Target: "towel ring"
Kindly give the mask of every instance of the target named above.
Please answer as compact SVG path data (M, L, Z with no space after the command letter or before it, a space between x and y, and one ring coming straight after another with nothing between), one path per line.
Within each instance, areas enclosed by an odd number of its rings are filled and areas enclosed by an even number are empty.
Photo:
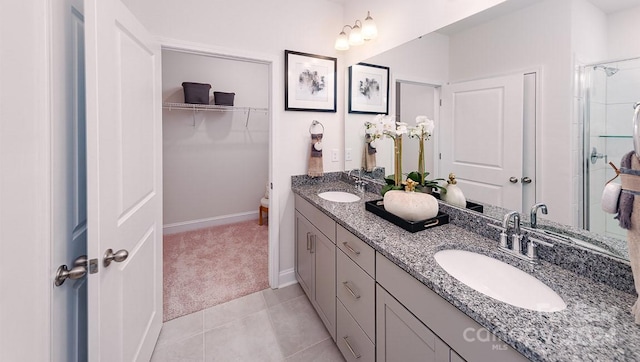
M324 127L322 123L314 119L309 128L310 135L311 134L315 134L312 131L313 127L317 125L321 125L319 126L322 127L322 131L321 132L323 135L324 131Z

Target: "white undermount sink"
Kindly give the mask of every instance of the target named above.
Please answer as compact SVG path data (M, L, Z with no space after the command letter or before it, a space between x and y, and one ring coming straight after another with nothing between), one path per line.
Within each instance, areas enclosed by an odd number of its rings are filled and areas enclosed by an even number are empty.
M338 202L346 202L344 203L352 202L360 201L360 197L354 194L348 192L340 191L329 191L327 192L323 192L318 194L319 197L329 201Z
M462 250L443 250L434 255L435 260L444 270L456 279L477 291L505 303L530 310L545 312L554 312L564 310L566 305L562 298L550 288L539 280L525 272L510 265L493 258L480 254Z

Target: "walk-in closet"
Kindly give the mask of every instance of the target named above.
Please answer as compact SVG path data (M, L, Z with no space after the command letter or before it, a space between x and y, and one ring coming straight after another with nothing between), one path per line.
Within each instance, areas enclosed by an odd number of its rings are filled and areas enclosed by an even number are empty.
M264 204L268 209L270 69L268 64L245 59L174 49L162 49L163 149L164 286L164 321L168 320L216 305L268 287L268 219ZM182 82L210 84L208 104L191 104L185 102ZM263 224L259 225L259 212L262 212ZM229 105L229 97L233 97L233 105Z

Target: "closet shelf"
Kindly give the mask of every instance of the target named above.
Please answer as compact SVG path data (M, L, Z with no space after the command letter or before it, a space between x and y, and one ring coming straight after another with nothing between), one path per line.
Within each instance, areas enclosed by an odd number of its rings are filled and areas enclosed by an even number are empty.
M247 116L245 126L247 128L249 119L252 111L267 112L270 110L267 108L244 107L202 104L174 103L176 102L163 102L163 108L170 111L174 110L178 110L193 111L194 115L194 128L195 126L195 113L199 111L215 111L219 112L234 111L243 111L247 113Z
M166 109L172 110L207 111L268 111L268 108L243 107L229 106L214 105L202 104L197 104L179 103L165 102L162 107Z

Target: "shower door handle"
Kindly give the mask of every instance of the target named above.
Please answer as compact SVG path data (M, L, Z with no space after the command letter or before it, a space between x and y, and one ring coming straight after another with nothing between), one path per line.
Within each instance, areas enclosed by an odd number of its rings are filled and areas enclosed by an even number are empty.
M601 153L598 153L596 147L593 147L590 156L590 160L592 164L594 164L596 163L598 159L602 159L606 157L607 156Z

